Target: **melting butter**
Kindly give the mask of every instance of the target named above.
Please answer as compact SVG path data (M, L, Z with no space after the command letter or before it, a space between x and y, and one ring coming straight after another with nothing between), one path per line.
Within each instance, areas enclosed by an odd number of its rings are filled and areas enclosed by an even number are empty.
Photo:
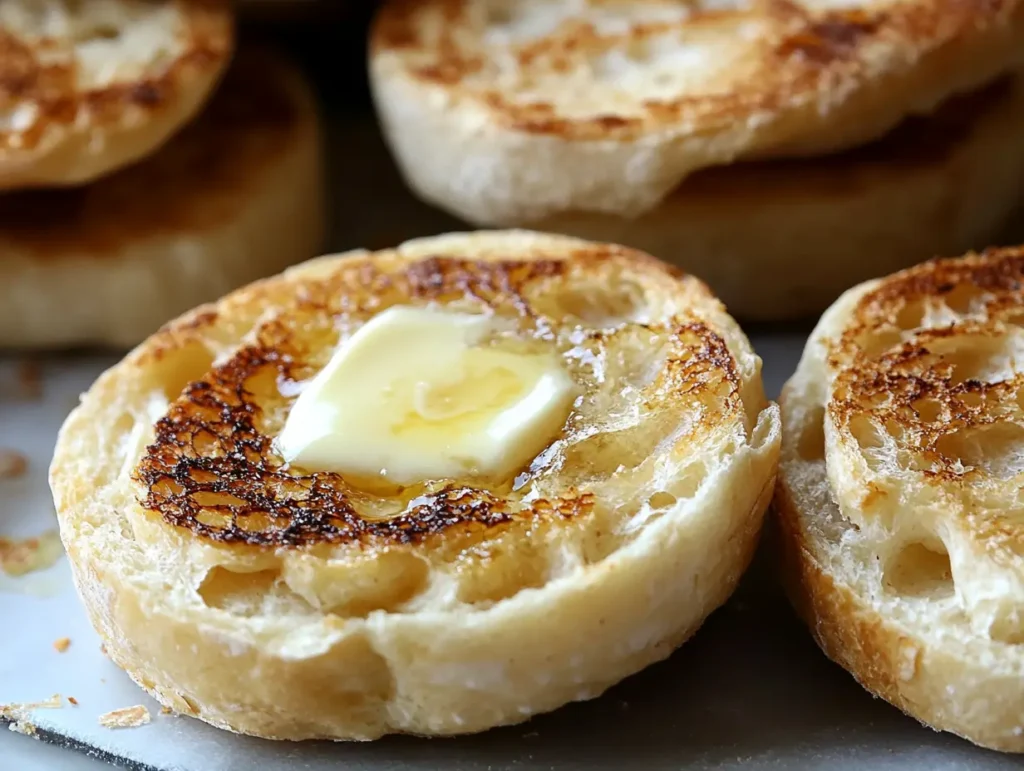
M277 440L277 450L286 461L309 469L383 478L402 485L428 480L470 476L503 477L514 473L547 446L563 425L574 399L574 385L556 352L513 351L485 342L495 329L492 317L397 305L374 317L338 347L328 364L300 393Z

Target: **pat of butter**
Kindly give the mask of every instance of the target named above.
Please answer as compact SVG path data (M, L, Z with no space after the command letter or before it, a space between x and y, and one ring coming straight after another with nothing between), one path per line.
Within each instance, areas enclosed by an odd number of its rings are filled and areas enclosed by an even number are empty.
M277 441L277 449L286 461L310 469L384 478L396 484L468 476L496 477L511 474L533 459L563 426L573 400L574 384L555 352L519 352L481 343L494 328L491 317L400 306L376 315L338 348L326 367L308 383L295 402Z

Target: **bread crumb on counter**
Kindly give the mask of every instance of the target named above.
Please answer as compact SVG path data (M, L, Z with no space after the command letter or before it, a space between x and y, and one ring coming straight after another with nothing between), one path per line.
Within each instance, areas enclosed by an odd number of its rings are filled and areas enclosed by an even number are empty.
M28 467L28 462L26 457L22 454L13 450L5 448L0 448L0 479L13 479L24 475Z
M63 700L61 694L55 694L46 700L35 702L0 704L0 719L11 721L8 727L10 731L33 737L37 734L37 727L30 719L31 711L37 709L59 709L63 707Z
M67 697L68 702L73 706L78 706L79 704L78 700L74 697L71 696Z
M147 708L141 704L136 706L119 709L103 714L99 718L100 725L110 729L133 728L142 726L151 723L151 717Z
M53 646L56 651L60 653L66 652L69 648L71 644L71 640L67 637L63 637L58 639L54 641Z
M0 537L0 572L16 578L31 572L47 569L55 564L63 553L63 549L57 530L50 530L38 536L26 539L11 539Z

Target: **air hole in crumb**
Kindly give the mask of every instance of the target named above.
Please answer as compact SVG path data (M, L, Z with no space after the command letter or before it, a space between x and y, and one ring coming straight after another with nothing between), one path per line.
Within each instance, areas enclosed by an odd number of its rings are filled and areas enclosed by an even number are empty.
M868 359L873 360L877 359L897 346L901 343L903 338L900 330L894 329L887 329L880 332L868 335L861 343L862 355Z
M924 398L914 402L912 406L919 420L926 423L934 423L942 417L943 413L942 403L934 399Z
M994 477L1008 479L1024 471L1024 427L1011 423L1003 422L987 426L963 428L941 436L936 442L936 450L949 461L962 464L966 468L980 470Z
M984 291L972 283L960 283L940 298L945 306L958 315L965 315L980 309L984 296Z
M280 576L280 571L275 569L253 572L236 572L221 566L216 566L207 573L198 591L207 607L232 610L240 605L254 605L254 599L269 593Z
M988 382L998 382L1011 377L1015 374L1015 367L1010 355L999 346L991 344L999 341L986 341L987 345L978 341L971 345L966 345L962 341L955 349L941 353L941 362L950 368L949 381L951 385L959 385L969 381Z
M223 514L213 510L203 509L198 512L195 516L195 520L202 525L216 529L222 529L231 525L232 517L228 514Z
M881 449L886 443L881 428L876 422L866 415L857 415L850 421L849 428L851 434L861 449L866 450Z
M1021 613L1017 608L1013 608L1009 613L1005 613L995 620L989 631L990 637L994 640L1007 644L1018 645L1024 643L1024 621L1021 617Z
M243 506L246 502L242 499L228 493L204 491L199 491L192 494L193 501L200 506L207 507L236 506Z
M954 583L948 553L940 540L936 539L927 543L917 542L905 546L887 564L885 572L885 584L889 590L901 596L928 599L940 599L951 596L954 591Z
M174 401L180 396L187 385L204 377L211 369L214 359L214 353L196 339L185 343L177 348L161 352L161 356L148 363L151 371L158 378L167 401Z
M80 31L75 37L76 43L86 43L107 40L105 41L115 40L121 37L121 31L115 26L111 24L97 24Z
M237 616L248 617L271 614L287 616L310 612L312 606L291 590L282 579L278 568L252 572L238 572L222 566L216 566L209 571L197 590L207 607L223 610Z
M814 409L810 416L806 419L798 441L798 454L801 459L808 462L817 462L823 460L825 456L825 437L824 430L825 412L824 408L819 406Z
M914 301L903 305L896 314L895 324L901 330L906 331L910 331L918 329L922 326L926 311L925 304L921 301Z
M648 504L651 509L659 510L668 509L677 503L677 497L669 493L664 491L660 491L653 494L648 500Z
M687 466L671 487L671 493L675 499L687 499L695 496L709 473L706 464L702 461L694 461Z
M577 285L557 292L547 291L536 303L544 313L560 318L576 318L588 326L596 328L609 328L632 322L643 322L648 317L645 293L641 286L629 280L622 280L610 285L600 284Z
M362 618L375 611L395 612L426 589L430 573L429 563L416 555L395 551L381 554L362 570L353 571L347 579L341 575L336 577L344 582L344 587L333 587L335 594L331 597L320 596L321 601L330 600L325 612L344 618Z
M459 571L458 600L466 604L489 605L514 596L525 589L542 587L546 584L549 574L549 559L541 553L539 544L531 545L525 553L522 549L509 553L493 550L478 564Z

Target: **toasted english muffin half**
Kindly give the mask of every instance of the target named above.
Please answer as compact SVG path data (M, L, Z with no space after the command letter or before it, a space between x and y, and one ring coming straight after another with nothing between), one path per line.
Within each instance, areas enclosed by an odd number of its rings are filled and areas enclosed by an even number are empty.
M1007 75L974 92L953 97L928 117L913 117L879 140L841 153L815 158L750 162L709 169L694 174L650 212L635 218L589 213L565 213L531 225L536 229L626 244L647 251L702 277L723 301L731 314L742 320L768 321L803 318L819 314L850 286L938 255L960 254L998 242L1009 223L1020 218L1024 196L1024 75Z
M226 296L171 323L98 379L62 428L50 473L56 504L78 591L113 660L164 705L225 729L272 738L371 739L389 733L445 735L475 732L596 696L621 679L670 654L729 596L751 557L774 482L780 427L777 408L763 396L759 357L703 284L631 249L513 230L449 235L408 242L395 249L319 258ZM511 479L442 478L400 487L367 487L347 476L284 465L273 444L299 392L343 342L387 309L400 304L487 315L503 326L502 345L539 346L552 351L579 391L567 418L539 454Z
M653 209L693 171L743 160L816 155L861 144L885 134L910 114L928 113L952 94L977 87L1024 62L1024 3L1014 0L959 5L941 0L863 0L837 6L812 2L683 3L654 0L628 3L558 0L392 0L383 6L372 33L370 60L372 86L384 130L409 183L423 198L477 225L517 226L569 211L598 212L633 217Z
M7 0L0 4L0 189L84 184L152 153L201 108L232 54L233 22L230 0L108 0L104 2L73 2L69 0Z
M299 71L276 53L262 49L243 50L202 115L153 157L87 186L71 189L28 191L0 195L0 347L50 347L92 344L133 346L174 316L239 286L309 258L321 251L325 230L320 135L313 94Z
M824 314L781 398L785 433L774 510L790 596L825 653L852 673L863 686L929 726L1001 751L1024 752L1024 531L1021 524L1024 441L1022 330L1024 315L1024 248L995 250L956 259L934 261L849 290Z

